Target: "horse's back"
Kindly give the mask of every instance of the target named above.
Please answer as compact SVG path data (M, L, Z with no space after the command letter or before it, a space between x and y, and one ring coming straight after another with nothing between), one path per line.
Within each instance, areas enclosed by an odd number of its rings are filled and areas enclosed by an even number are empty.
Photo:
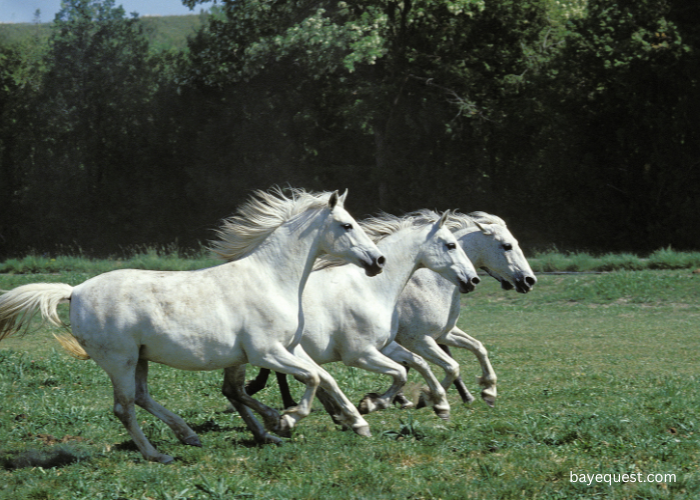
M133 270L119 270L100 275L75 287L71 302L71 321L73 333L81 342L92 357L99 356L100 350L132 356L135 348L139 357L185 369L215 369L226 365L230 356L239 357L241 321L232 309L222 301L218 283L205 271L168 272Z

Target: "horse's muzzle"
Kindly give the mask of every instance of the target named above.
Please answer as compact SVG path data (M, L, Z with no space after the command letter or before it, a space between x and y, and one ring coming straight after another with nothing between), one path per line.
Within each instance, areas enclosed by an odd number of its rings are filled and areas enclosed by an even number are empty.
M381 273L384 267L386 258L382 255L375 259L370 263L364 262L363 267L367 276L373 277Z
M533 276L526 276L522 278L515 281L515 288L518 293L523 293L523 294L527 293L532 290L537 281L537 279Z
M468 293L474 291L476 287L480 282L480 278L478 276L474 276L467 281L465 281L461 278L458 278L458 285L460 293Z

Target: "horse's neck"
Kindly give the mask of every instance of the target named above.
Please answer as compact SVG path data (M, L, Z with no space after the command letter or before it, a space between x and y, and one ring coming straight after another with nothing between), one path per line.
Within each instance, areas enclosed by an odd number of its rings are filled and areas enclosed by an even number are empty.
M397 302L398 298L413 274L419 267L418 255L420 251L420 245L425 239L425 234L414 230L403 230L390 235L385 238L376 245L386 257L387 262L382 273L375 277L369 279L374 284L381 290L382 296L390 302Z
M481 268L484 257L484 249L481 243L481 231L476 227L468 227L470 228L461 229L453 233L475 268Z
M248 255L255 269L259 269L259 273L269 272L273 277L282 293L293 293L300 299L302 291L312 270L314 262L320 253L320 229L321 223L319 217L314 217L302 222L287 222L283 224L267 237L263 243Z

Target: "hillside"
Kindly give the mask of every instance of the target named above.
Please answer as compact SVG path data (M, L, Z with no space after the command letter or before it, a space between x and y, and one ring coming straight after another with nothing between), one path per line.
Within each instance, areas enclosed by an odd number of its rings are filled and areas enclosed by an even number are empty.
M203 14L197 14L181 16L146 17L139 18L144 26L144 31L148 36L152 50L157 51L171 49L184 49L187 45L187 38L195 33L202 24ZM0 45L21 44L26 41L35 40L45 41L49 38L51 23L34 24L30 23L19 23L15 24L0 24Z

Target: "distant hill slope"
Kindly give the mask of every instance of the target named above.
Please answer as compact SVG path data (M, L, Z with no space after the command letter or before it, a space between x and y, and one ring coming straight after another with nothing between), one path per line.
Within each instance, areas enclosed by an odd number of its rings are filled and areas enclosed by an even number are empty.
M172 49L185 49L187 45L187 38L195 33L203 23L205 16L193 14L180 16L146 17L139 18L144 26L144 30L149 39L152 50L157 51ZM48 40L51 30L51 23L34 24L28 23L19 23L17 24L0 24L0 44L13 44L37 38L42 41Z

